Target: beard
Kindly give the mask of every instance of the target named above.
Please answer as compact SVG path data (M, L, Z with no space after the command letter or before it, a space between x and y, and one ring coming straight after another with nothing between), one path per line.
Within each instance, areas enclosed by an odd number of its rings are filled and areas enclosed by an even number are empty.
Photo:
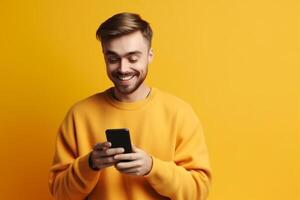
M143 83L146 78L148 71L148 67L146 67L145 73L142 73L138 71L131 73L121 73L117 71L112 72L112 77L111 79L114 84L115 88L120 94L127 95L134 93ZM123 85L119 83L118 77L119 75L123 75L134 76L132 79L136 78L137 80L133 83L129 85Z

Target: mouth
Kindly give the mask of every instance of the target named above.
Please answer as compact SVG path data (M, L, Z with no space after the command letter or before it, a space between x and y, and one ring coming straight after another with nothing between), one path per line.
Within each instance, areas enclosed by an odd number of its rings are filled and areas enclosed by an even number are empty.
M127 81L131 80L134 76L134 74L119 74L115 77L119 80L122 81Z

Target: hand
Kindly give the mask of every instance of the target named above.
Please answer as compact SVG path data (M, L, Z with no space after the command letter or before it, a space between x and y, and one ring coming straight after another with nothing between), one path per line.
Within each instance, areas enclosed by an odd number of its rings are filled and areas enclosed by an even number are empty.
M119 154L114 156L114 159L119 161L126 160L126 162L119 162L115 164L116 169L120 171L121 173L130 174L128 175L142 176L147 174L151 171L152 167L152 158L147 153L142 150L135 147L133 147L133 153Z
M101 169L114 165L118 162L120 162L118 160L114 159L114 156L124 152L124 149L122 148L109 148L111 147L111 143L109 142L105 142L103 143L98 143L93 147L93 151L90 154L90 167L94 169Z

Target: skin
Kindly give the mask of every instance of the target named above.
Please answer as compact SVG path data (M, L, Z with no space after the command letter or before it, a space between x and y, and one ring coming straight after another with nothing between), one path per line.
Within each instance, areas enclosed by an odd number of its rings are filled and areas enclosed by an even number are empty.
M144 81L147 75L148 68L148 64L152 61L153 55L152 49L148 47L148 42L142 35L140 31L138 31L133 33L108 41L102 43L103 53L106 65L107 74L110 79L114 84L114 96L120 101L128 102L132 102L140 100L146 98L147 94L149 93L150 89L145 83ZM119 75L134 75L130 80L123 80L123 81L118 78Z
M140 31L137 31L130 34L119 37L108 41L102 42L102 49L106 65L107 75L114 84L113 95L117 100L125 102L134 102L140 100L145 99L149 93L151 89L146 85L144 81L147 75L148 65L152 60L153 56L153 52L149 45L148 41L145 39ZM143 150L133 146L133 153L123 154L124 150L123 148L110 148L112 143L106 142L102 143L97 143L94 147L90 155L92 167L101 170L107 167L113 166L122 173L137 176L142 176L147 174L151 171L152 165L152 157ZM129 162L119 162L126 159Z

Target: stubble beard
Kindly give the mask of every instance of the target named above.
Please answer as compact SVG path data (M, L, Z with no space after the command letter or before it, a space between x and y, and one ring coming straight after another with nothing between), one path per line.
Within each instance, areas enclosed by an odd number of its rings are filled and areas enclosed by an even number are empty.
M147 66L144 74L142 74L139 72L135 73L135 75L138 79L136 83L131 87L131 85L127 86L124 86L120 85L115 81L113 81L115 88L119 93L125 95L129 95L133 93L142 85L146 78L148 73L148 66ZM115 78L117 78L114 75L112 76ZM135 78L134 76L133 78Z

